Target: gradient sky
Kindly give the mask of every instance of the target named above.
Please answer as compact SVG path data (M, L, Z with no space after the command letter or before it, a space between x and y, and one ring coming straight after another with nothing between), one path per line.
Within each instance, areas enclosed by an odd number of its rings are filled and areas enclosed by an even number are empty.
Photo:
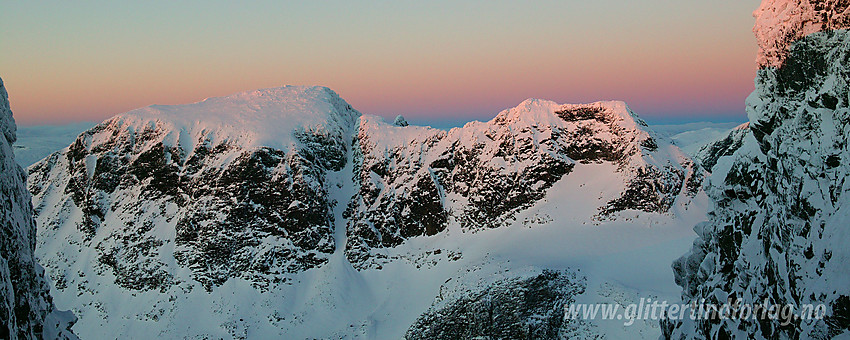
M442 125L463 121L488 119L530 97L573 103L610 99L625 100L637 113L651 121L745 121L744 100L754 87L756 44L751 31L758 0L698 0L434 1L138 1L1 1L0 6L0 73L9 91L12 108L20 125L57 124L78 121L100 121L115 114L151 104L182 104L241 91L292 84L329 86L361 112L391 117L403 113L412 123Z

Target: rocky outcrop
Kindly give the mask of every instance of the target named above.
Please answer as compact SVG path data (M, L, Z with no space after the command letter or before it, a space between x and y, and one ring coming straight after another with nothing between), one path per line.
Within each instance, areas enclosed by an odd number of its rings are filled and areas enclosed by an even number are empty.
M395 119L393 125L401 127L409 126L409 124L405 118L401 115L398 115Z
M701 147L694 155L694 161L705 169L709 171L715 166L721 157L731 156L739 149L743 146L744 138L750 135L749 123L744 123L731 131L724 137L709 143Z
M703 173L667 141L660 140L621 102L605 102L582 105L561 105L550 101L531 99L512 109L503 111L489 122L474 122L447 132L429 128L392 126L372 117L362 117L355 148L355 180L358 190L350 202L345 216L348 220L346 253L350 261L358 267L380 266L383 254L372 249L394 247L412 237L438 234L454 220L465 230L473 231L510 225L516 213L532 206L544 198L549 188L572 171L577 164L612 164L623 180L623 191L599 210L598 218L610 218L624 210L665 213L679 197L693 196L699 189Z
M163 290L186 279L172 275L177 269L168 263L191 270L193 279L209 290L231 278L245 278L261 286L285 280L285 274L300 272L323 264L334 250L332 201L328 194L327 172L340 171L346 162L350 129L359 114L328 88L285 87L246 93L179 107L152 107L117 116L80 135L70 147L31 167L30 189L34 194L43 234L61 234L64 238L52 237L51 258L73 268L75 259L64 254L79 252L76 248L91 249L100 273L110 272L116 284L131 290ZM59 290L76 280L54 263L50 263ZM288 116L299 115L315 109L314 121L299 122ZM216 110L223 110L222 119L215 118ZM197 110L205 114L193 117Z
M777 68L783 65L790 49L793 44L802 38L816 32L835 30L850 27L850 1L844 0L765 0L754 13L757 20L754 30L760 49L757 61L761 68Z
M432 308L417 319L406 334L405 339L476 339L480 338L499 339L564 339L571 329L564 317L565 306L574 301L574 297L583 293L585 289L585 280L572 273L545 270L541 273L530 277L516 277L500 280L480 289L469 291L463 294L436 302Z
M699 236L691 252L673 264L677 283L682 287L685 300L724 303L731 299L746 303L802 306L826 304L826 316L823 320L794 318L789 320L745 319L684 320L666 323L665 337L674 339L759 338L793 338L829 339L850 332L850 274L846 271L850 255L846 246L850 240L848 232L850 177L848 139L850 135L850 62L850 34L846 29L847 1L765 1L757 13L756 31L762 47L761 67L756 80L756 91L746 100L752 134L733 155L719 160L706 190L716 203L709 222L696 226ZM794 41L789 50L782 48L790 41Z
M9 104L8 95L2 79L0 79L0 146L0 191L2 215L0 217L3 231L0 235L0 339L75 339L74 334L69 330L75 319L70 313L57 311L49 294L49 285L44 276L44 270L37 262L34 254L36 230L29 193L26 188L26 175L14 159L12 146L16 139L16 127Z

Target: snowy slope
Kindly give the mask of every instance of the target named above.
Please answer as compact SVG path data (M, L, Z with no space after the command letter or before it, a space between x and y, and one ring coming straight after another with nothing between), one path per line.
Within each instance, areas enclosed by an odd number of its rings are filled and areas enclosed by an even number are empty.
M742 133L739 146L731 157L719 157L706 189L716 205L709 222L696 226L699 236L690 252L675 262L676 280L683 289L685 301L726 302L728 297L742 299L744 303L763 303L784 305L825 304L827 308L825 320L795 319L786 324L776 320L741 320L685 321L668 324L667 338L752 338L759 339L798 338L827 339L850 336L850 273L847 269L848 251L848 196L850 174L848 140L850 136L850 70L847 62L850 57L850 34L846 17L849 3L845 1L795 1L765 0L757 14L756 32L762 48L755 92L747 99L747 111L750 118L749 132Z
M9 103L8 95L2 79L0 79L0 155L0 195L3 199L1 219L3 231L0 241L0 339L75 339L74 334L68 330L75 320L74 316L69 313L56 310L49 292L49 285L44 276L44 270L36 262L34 253L36 232L30 196L26 188L26 174L16 162L12 150L12 146L16 139L16 129Z
M515 108L503 111L489 122L474 122L447 132L430 128L391 126L374 117L362 117L357 141L356 178L360 190L348 205L348 257L358 266L378 266L386 255L372 249L396 246L409 237L438 234L454 221L469 231L515 224L515 215L545 197L549 188L574 170L577 164L608 163L617 165L607 174L622 182L622 189L597 209L596 219L605 218L627 209L665 213L678 197L695 195L703 174L677 148L653 136L643 121L637 118L623 102L604 102L581 105L563 105L544 100L528 99Z
M674 136L678 134L706 129L721 131L727 131L741 124L740 123L732 122L686 122L688 123L672 124L649 124L651 129L658 134L669 137Z
M742 146L746 137L751 133L749 123L744 123L727 132L720 137L704 144L691 154L695 162L701 165L706 170L711 171L718 161L720 157L731 156Z
M707 145L725 137L741 123L726 123L695 122L695 123L676 124L666 125L650 125L650 128L661 136L669 138L673 140L674 144L691 157L695 156L700 149Z
M567 106L544 100L528 100L488 122L474 122L449 131L383 122L379 117L360 115L328 88L287 87L248 92L182 106L156 106L121 114L80 135L71 146L32 166L30 185L40 224L38 254L55 283L53 292L60 307L72 308L80 319L74 329L81 336L147 337L196 338L333 338L347 336L387 339L401 338L415 322L421 329L434 326L422 314L490 286L496 291L544 278L561 292L551 304L515 306L525 315L543 308L550 311L547 321L559 319L564 301L603 301L650 292L672 298L677 293L667 264L686 249L694 234L688 226L705 218L706 202L699 189L703 174L679 149L655 135L622 101ZM562 325L548 330L566 334L625 334L621 323L612 325ZM661 335L657 323L638 327L648 339ZM640 258L639 267L622 258Z

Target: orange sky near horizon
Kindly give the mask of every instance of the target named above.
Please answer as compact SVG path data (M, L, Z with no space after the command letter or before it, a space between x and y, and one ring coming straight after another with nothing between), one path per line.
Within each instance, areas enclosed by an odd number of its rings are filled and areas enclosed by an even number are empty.
M714 120L744 120L744 99L752 90L756 67L751 13L759 1L671 2L658 0L624 1L603 0L590 3L574 1L491 1L407 3L390 2L350 3L251 2L244 4L221 2L153 2L135 5L93 2L7 3L0 12L0 45L0 75L5 81L17 122L24 125L100 121L117 113L152 104L181 104L242 91L291 84L329 86L361 112L389 117L403 113L411 122L485 120L531 96L565 103L613 99L626 101L637 113L649 119Z

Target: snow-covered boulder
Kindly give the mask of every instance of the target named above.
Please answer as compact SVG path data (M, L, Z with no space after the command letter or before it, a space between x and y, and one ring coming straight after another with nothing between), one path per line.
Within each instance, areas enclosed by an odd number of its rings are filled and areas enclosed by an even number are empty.
M409 124L405 118L401 115L398 115L395 119L393 124L396 126L402 127L409 126Z

